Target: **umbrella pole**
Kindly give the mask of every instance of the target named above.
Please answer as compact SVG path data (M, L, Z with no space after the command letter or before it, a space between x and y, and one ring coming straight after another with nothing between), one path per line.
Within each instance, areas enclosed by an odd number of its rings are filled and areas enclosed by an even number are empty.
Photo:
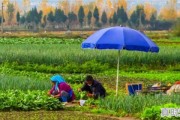
M118 54L117 67L117 73L116 86L116 97L118 94L118 86L119 74L119 66L120 54L120 50L118 50Z

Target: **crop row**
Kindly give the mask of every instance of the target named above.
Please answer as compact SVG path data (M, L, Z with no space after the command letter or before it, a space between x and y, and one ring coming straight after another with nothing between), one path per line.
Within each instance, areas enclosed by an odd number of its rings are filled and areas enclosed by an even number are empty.
M73 45L75 44L67 45L54 45L56 44L50 45L20 45L16 44L18 45L0 45L1 50L0 53L0 61L1 63L6 62L13 63L11 62L16 62L19 64L24 64L28 63L33 64L41 64L59 66L69 65L68 68L73 70L74 63L77 66L88 61L94 60L101 64L108 64L110 68L116 68L117 62L117 51L113 50L82 50L80 45ZM177 65L180 64L180 55L179 57L180 51L179 52L180 47L178 46L160 46L160 52L158 53L147 53L143 52L125 51L125 50L121 52L120 61L120 68L128 68L133 67L138 68L147 67L153 69L162 69L166 68L170 66L172 67ZM93 65L95 64L91 64L89 65Z
M30 71L26 71L22 70L22 71L12 69L4 66L0 66L0 80L1 78L0 85L0 90L14 89L25 90L29 89L30 90L47 90L51 88L50 79L50 77L54 74L43 73ZM140 72L138 73L134 72L130 72L120 71L119 76L119 84L120 88L125 89L125 84L128 82L132 83L135 82L143 82L143 83L145 87L149 85L151 85L157 82L162 82L162 84L166 84L171 83L172 85L175 81L179 80L179 76L180 77L178 72L168 71L163 71L165 72L159 71ZM107 86L105 87L108 88L115 89L116 71L116 70L108 70L102 73L94 74L93 73L93 77ZM73 89L75 90L79 89L76 86L81 87L84 81L86 74L61 74L69 84L71 84Z
M118 79L123 79L124 81L124 78L128 78L129 80L131 77L131 81L128 82L131 82L133 78L134 79L139 80L146 82L151 81L155 81L153 82L157 81L167 83L174 83L176 81L180 80L180 76L179 71L167 71L169 70L165 71L166 70L162 71L163 70L159 71L150 70L148 71L138 71L140 72L132 71L127 71L121 70L119 74L120 78ZM110 77L116 76L116 71L114 70L110 70L99 74L99 75L110 76L108 77L112 76Z
M81 43L83 39L81 38L75 38L77 39L69 38L38 38L34 37L22 38L21 37L17 38L9 38L3 37L5 38L0 38L0 44L76 44Z
M21 71L15 70L8 68L2 67L1 65L0 72L0 80L1 78L0 85L0 90L14 89L25 90L29 89L30 90L47 90L51 88L50 77L54 74L48 74L36 72ZM78 83L83 83L85 76L84 74L72 74L70 75L66 74L62 74L66 81L67 82L71 84Z
M117 112L119 111L123 111L127 113L137 113L142 112L145 108L154 106L155 105L161 105L169 103L173 103L179 105L180 103L179 98L180 100L180 95L170 95L172 96L162 94L158 94L156 95L147 95L129 96L122 96L122 95L117 97L113 96L109 96L104 99L100 99L99 106L100 108L104 108L108 110L112 110Z

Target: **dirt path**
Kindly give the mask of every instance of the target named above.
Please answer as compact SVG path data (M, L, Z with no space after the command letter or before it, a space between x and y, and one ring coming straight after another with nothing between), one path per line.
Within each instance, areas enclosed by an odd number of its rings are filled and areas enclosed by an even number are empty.
M137 118L131 117L116 117L107 115L103 115L99 114L98 116L98 114L88 113L82 113L82 111L73 111L74 112L81 113L88 116L95 116L101 118L99 120L103 119L112 120L139 120ZM75 101L74 104L69 103L71 104L66 104L65 106L66 108L71 107L79 106L78 101ZM71 112L72 112L72 111L68 111Z
M105 115L100 115L94 114L84 113L88 116L93 116L94 115L98 117L99 116L101 118L105 118L111 120L139 120L139 119L132 117L116 117Z
M122 117L124 118L108 116L104 115L100 115L94 114L84 113L80 111L31 111L23 112L13 111L11 112L0 112L0 120L137 120L137 119L130 117Z

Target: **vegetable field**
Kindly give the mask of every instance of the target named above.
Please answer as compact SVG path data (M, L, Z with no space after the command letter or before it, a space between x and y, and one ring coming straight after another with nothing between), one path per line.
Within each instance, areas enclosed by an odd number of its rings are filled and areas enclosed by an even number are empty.
M17 111L21 110L25 111L36 110L43 110L41 109L48 110L59 110L63 108L62 106L57 99L50 97L48 97L44 91L25 91L27 92L16 90L9 90L1 92L0 93L0 102L1 100L0 110L9 110L7 111L12 110L17 110Z
M146 111L155 107L171 103L176 106L180 106L180 95L175 95L169 96L162 94L156 96L152 95L128 96L125 93L125 84L128 82L141 82L146 86L151 85L157 82L160 82L165 85L169 83L173 84L175 81L180 80L180 38L168 36L161 39L154 37L154 40L160 48L160 53L151 53L128 51L123 50L121 53L120 62L120 82L119 80L120 89L118 93L119 97L115 97L116 66L118 53L114 50L85 50L81 49L82 38L69 38L29 37L6 37L0 38L0 103L1 101L0 110L0 120L2 118L6 119L6 115L18 113L24 120L23 114L26 114L34 120L38 119L38 117L30 115L31 113L36 114L42 114L45 118L43 119L48 119L47 112L46 110L50 110L54 119L58 118L57 114L63 114L62 119L70 119L67 114L68 112L75 116L73 119L100 119L104 120L109 118L89 115L86 114L96 114L105 115L103 114L119 117L127 116L141 118L147 118L148 114ZM82 107L78 106L66 108L56 99L53 98L46 95L47 91L51 88L50 77L55 74L61 74L72 87L76 95L76 99L86 98L85 94L77 91L82 85L86 75L91 74L105 86L108 96L104 99L94 100L88 99L86 104ZM21 111L32 111L25 113ZM155 36L151 32L150 36ZM82 113L86 113L83 116Z

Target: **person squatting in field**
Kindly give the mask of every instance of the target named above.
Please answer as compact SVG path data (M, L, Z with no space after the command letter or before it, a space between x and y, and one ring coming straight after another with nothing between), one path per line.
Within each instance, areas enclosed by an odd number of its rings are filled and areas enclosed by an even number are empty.
M86 79L84 84L83 87L78 90L79 91L86 91L87 92L87 96L92 98L97 99L99 97L100 97L104 98L106 95L106 91L104 87L103 87L101 83L93 79L94 78L90 75L89 75L85 77L87 78Z
M74 100L75 99L75 95L72 89L65 81L62 76L58 75L54 75L56 76L51 77L51 81L53 86L52 87L50 91L48 93L49 96L52 96L59 99L61 102L70 102Z

